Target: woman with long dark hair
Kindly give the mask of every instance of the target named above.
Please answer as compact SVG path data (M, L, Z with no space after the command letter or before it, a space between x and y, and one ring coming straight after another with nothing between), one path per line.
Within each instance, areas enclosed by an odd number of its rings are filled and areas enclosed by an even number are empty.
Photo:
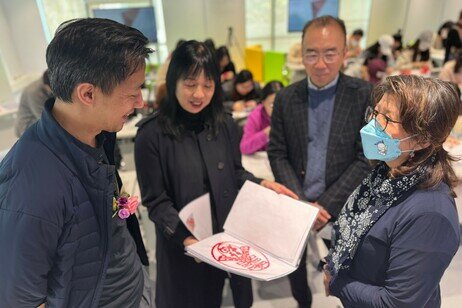
M205 44L197 41L188 41L175 49L167 74L167 97L158 112L140 123L135 145L135 162L143 203L148 209L150 219L156 224L156 251L157 263L156 304L157 308L170 307L220 307L223 287L227 273L204 263L198 263L184 253L184 247L197 241L179 219L178 212L191 201L206 193L210 194L213 233L223 232L223 225L241 186L248 180L258 183L277 192L296 197L293 193L282 185L269 181L256 178L242 167L236 126L230 115L224 113L221 95L219 70L215 57ZM235 307L250 307L252 303L252 291L250 279L229 274Z
M231 59L228 48L225 46L220 46L216 51L216 55L220 70L221 75L220 76L221 82L224 82L228 80L232 80L234 77L236 73L235 66Z

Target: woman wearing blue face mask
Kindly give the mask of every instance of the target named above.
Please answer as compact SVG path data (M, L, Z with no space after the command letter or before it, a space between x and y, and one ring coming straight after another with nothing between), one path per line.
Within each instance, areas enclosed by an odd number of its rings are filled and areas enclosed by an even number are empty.
M373 90L374 107L366 112L366 125L361 131L364 154L369 159L379 161L372 172L352 194L341 211L333 231L333 245L326 259L327 263L324 267L325 294L337 296L345 307L441 307L439 282L459 246L460 236L458 216L454 199L454 189L457 179L450 163L455 160L441 147L457 120L460 102L455 88L448 83L439 80L414 76L395 76L388 78Z

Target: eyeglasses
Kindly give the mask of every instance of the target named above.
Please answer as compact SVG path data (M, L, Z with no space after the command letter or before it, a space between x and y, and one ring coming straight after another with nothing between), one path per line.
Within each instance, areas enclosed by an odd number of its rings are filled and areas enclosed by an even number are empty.
M340 54L340 52L336 51L326 51L328 52L321 54L313 51L309 51L303 55L303 60L308 64L312 64L310 65L317 63L322 56L322 58L324 63L329 64L331 64L335 62L338 58Z
M393 120L384 114L377 111L372 107L368 106L366 110L364 119L366 123L368 123L373 119L374 119L380 124L382 132L383 131L385 131L387 127L389 122L399 124L403 123L398 121Z

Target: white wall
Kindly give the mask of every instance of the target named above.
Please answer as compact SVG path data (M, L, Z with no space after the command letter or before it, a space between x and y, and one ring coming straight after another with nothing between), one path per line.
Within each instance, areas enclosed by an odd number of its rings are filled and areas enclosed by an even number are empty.
M386 33L391 34L395 33L398 29L402 29L403 33L403 41L405 44L418 38L418 35L425 30L431 30L436 32L442 23L448 20L456 21L462 8L462 0L457 0L372 0L370 24L367 41L367 45L374 43L381 35Z
M0 49L11 87L14 91L22 87L41 74L42 74L46 67L45 54L47 44L43 30L37 6L35 0L17 0L13 1L7 0L0 0L0 5L3 15L0 14Z
M403 28L404 23L407 12L407 8L409 0L373 0L371 8L371 17L369 23L369 27L366 46L368 46L377 41L382 34L391 34L396 33L397 30Z
M227 43L228 28L232 26L235 40L241 48L245 48L245 0L175 0L162 0L168 49L172 50L179 39L184 39L188 40L192 39L201 40L212 38L217 46L223 45ZM243 60L237 47L233 44L230 51L233 60L238 68L243 67Z
M403 28L403 43L405 43L416 40L422 31L429 30L436 32L441 24L444 6L444 2L440 0L409 0L409 6L408 11Z
M455 21L459 18L459 15L462 10L462 1L460 0L445 0L443 5L443 10L441 18L441 24L446 21L448 20Z
M17 49L11 36L11 32L9 23L4 12L3 3L5 1L0 1L0 54L4 67L4 72L7 78L8 84L10 79L21 74L22 72L21 66L17 54Z

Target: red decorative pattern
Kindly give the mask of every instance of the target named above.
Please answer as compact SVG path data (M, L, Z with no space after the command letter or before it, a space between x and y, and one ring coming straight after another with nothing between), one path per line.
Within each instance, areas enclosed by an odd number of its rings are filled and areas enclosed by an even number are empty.
M252 249L247 245L230 242L219 242L213 246L211 251L212 257L223 265L233 268L239 269L243 269L251 271L260 271L265 269L269 267L270 263L268 259L264 254L259 252Z

